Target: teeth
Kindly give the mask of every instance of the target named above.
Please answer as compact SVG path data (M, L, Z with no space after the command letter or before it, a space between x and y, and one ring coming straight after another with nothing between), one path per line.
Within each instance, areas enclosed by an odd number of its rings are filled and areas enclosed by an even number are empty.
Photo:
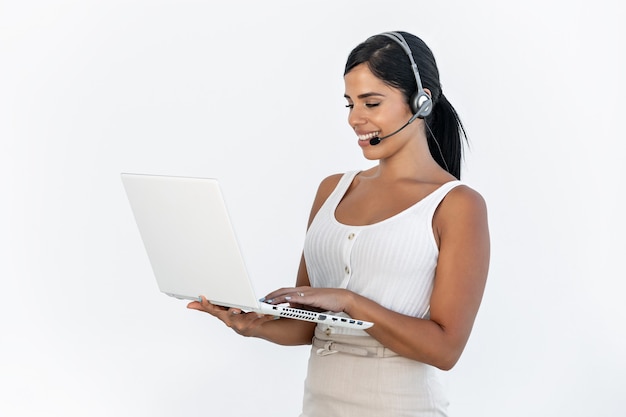
M378 136L380 132L373 132L363 135L357 135L359 140L369 140L373 138Z

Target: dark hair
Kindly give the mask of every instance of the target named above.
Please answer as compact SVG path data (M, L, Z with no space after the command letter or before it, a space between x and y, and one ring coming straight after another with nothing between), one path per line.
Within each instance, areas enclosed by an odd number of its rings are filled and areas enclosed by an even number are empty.
M430 152L437 163L460 180L463 138L467 141L466 133L458 114L443 94L439 77L439 73L434 56L428 46L420 38L406 32L397 32L403 36L411 50L418 69L423 88L428 90L432 93L433 108L431 114L424 119L427 129L426 133ZM411 96L417 91L417 85L408 56L399 44L390 38L381 34L371 37L353 49L347 60L344 75L358 65L366 62L371 72L385 83L402 91L406 98L408 104Z

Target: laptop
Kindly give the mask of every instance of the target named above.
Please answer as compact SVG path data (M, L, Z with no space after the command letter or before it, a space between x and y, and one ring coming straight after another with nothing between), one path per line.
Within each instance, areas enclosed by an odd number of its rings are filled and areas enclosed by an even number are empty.
M157 283L160 291L178 299L197 300L204 295L212 304L265 314L362 330L369 328L373 323L355 319L337 314L326 313L260 302L253 289L236 236L234 232L220 186L217 179L122 173L121 178Z

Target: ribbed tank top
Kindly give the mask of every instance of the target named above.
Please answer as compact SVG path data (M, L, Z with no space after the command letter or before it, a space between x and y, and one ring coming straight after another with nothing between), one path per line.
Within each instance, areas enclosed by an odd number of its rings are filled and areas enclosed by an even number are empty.
M463 183L459 181L452 181L444 184L418 202L394 216L370 225L354 226L340 223L335 216L336 209L359 170L344 174L314 218L305 236L304 253L311 286L325 288L346 288L374 301L387 308L409 316L425 318L429 316L429 306L439 251L433 234L432 221L436 209L450 190Z

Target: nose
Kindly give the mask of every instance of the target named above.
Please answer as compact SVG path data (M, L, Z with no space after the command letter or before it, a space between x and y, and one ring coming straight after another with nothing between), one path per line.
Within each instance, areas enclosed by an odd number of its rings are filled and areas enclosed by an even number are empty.
M358 108L361 107L355 105L352 109L351 107L348 117L348 122L351 127L354 128L360 125L367 123L367 120L365 116L362 108Z

